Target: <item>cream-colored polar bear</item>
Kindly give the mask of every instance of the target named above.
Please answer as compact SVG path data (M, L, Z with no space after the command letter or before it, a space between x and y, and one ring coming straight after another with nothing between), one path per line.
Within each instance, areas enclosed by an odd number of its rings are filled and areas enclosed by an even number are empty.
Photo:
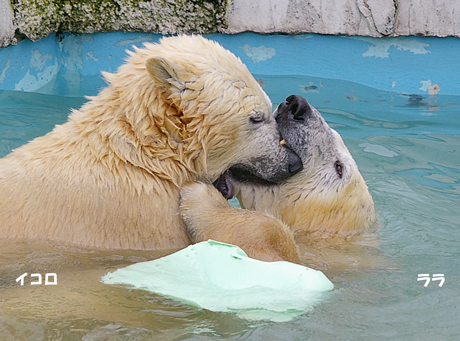
M187 228L194 242L210 239L214 239L238 245L252 257L263 260L298 260L299 252L294 237L300 244L306 244L308 254L313 257L313 262L330 264L337 263L344 265L358 262L362 264L362 257L355 257L333 249L320 250L318 238L322 239L343 241L366 233L376 224L377 216L372 198L354 160L337 132L329 127L318 111L308 104L306 100L299 96L291 96L274 111L281 133L287 145L299 155L303 162L303 170L280 184L275 184L232 170L225 172L214 184L226 198L230 198L235 192L244 210L232 208L208 185L189 184L182 189L182 214L187 224ZM314 251L309 247L312 243L312 236L315 241Z
M78 110L73 111L67 123L55 127L53 131L17 149L0 161L0 238L35 238L56 240L94 247L148 249L181 248L191 243L179 214L179 191L184 183L196 180L215 181L226 169L233 169L237 173L251 174L275 182L286 178L302 168L300 158L280 143L280 136L273 116L269 99L241 61L218 44L198 36L179 36L162 39L159 44L145 44L144 48L135 50L115 74L104 74L109 85Z

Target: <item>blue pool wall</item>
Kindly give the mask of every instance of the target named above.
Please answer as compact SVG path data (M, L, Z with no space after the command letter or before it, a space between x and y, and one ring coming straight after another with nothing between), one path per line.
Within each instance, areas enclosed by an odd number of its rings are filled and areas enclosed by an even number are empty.
M252 73L261 76L310 76L350 81L372 88L400 93L429 95L429 87L437 84L439 88L438 95L460 95L460 38L450 37L408 37L376 38L357 36L334 36L311 34L289 35L263 35L249 32L234 35L210 34L205 36L218 42L242 59ZM90 34L54 34L35 42L24 40L13 46L0 48L0 90L12 90L73 96L94 95L104 84L100 75L101 71L114 72L123 62L127 55L125 50L132 49L132 45L141 46L145 42L156 42L163 36L154 34L113 32Z

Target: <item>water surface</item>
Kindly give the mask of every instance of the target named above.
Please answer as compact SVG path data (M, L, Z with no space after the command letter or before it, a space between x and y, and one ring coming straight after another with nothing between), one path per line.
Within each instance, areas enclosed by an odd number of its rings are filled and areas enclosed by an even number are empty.
M149 293L104 285L98 279L107 272L136 262L158 258L175 250L155 251L123 251L95 250L53 243L0 240L0 329L5 340L153 340L158 339L181 340L210 340L219 339L242 340L347 340L428 339L449 340L460 334L458 319L460 310L460 96L428 96L385 92L338 80L291 76L287 77L257 77L275 104L294 93L300 94L321 111L332 127L338 130L355 159L373 195L382 225L377 236L379 247L311 246L316 252L303 255L304 262L323 271L338 288L312 311L288 322L275 323L243 320L230 313L215 313L189 306ZM71 108L77 108L85 102L85 98L0 91L0 156L66 121ZM31 277L27 276L23 287L14 280L25 272L32 274L57 273L57 285L31 285ZM425 287L425 281L418 281L419 274L442 275L446 282L432 281ZM331 264L324 262L332 257L338 261Z

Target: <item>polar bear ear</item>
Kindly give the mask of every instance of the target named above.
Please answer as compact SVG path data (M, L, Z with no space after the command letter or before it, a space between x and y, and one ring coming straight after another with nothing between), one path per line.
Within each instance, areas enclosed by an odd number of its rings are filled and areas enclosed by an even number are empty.
M181 74L184 74L185 70L182 66L173 62L165 60L164 58L158 57L154 57L147 60L146 65L148 71L154 80L158 81L164 88L167 93L171 94L174 90L176 88L181 91L185 88L185 81L182 79Z

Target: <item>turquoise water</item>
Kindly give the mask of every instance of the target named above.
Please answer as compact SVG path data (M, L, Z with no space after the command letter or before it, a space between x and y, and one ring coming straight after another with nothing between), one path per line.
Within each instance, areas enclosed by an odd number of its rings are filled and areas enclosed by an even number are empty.
M61 339L66 340L138 340L151 339L188 340L385 340L390 339L451 340L460 334L458 319L460 313L460 96L425 96L385 92L343 81L310 77L260 77L256 75L275 104L294 92L300 94L321 111L326 119L343 137L367 182L376 204L382 226L378 233L379 247L362 247L359 257L369 261L356 264L356 251L345 247L323 248L343 258L342 266L333 266L308 259L309 264L322 270L336 286L336 290L311 312L288 322L277 323L245 321L230 313L215 313L187 306L153 294L102 285L98 279L107 272L135 262L157 258L169 252L109 251L93 250L51 243L0 242L0 329L7 340ZM4 156L14 148L52 129L55 124L65 122L71 107L80 107L85 98L2 91L0 95L0 155ZM57 273L58 286L20 286L14 280L24 272L33 273ZM424 288L425 281L418 281L418 274L442 274L446 282L432 281Z

